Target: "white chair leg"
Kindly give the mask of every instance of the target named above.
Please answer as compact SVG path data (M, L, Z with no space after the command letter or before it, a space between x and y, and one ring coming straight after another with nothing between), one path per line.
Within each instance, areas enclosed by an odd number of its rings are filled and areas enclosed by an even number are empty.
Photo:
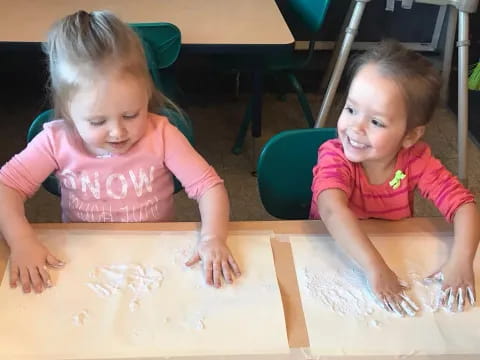
M351 47L359 26L366 4L369 0L356 0L355 7L344 37L341 49L332 74L327 90L323 99L321 109L314 127L324 127L330 109L343 71L350 52Z
M457 44L458 50L458 175L459 179L467 186L467 147L468 125L468 89L467 85L468 73L468 53L469 39L468 35L469 21L469 14L463 11L459 11L458 16L458 40Z
M455 42L455 37L457 24L458 10L454 7L448 5L447 25L444 48L443 50L442 75L442 98L444 101L448 101L449 80L450 76L453 53Z

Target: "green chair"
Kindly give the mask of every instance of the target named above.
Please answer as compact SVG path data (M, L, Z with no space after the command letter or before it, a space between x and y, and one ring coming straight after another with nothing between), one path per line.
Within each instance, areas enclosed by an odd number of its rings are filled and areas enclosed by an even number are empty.
M258 186L261 200L264 207L269 214L281 219L308 219L312 196L311 187L313 175L312 170L317 161L318 148L323 142L336 137L336 128L313 128L306 129L287 130L276 135L269 139L261 151L257 165Z
M185 113L180 113L174 109L166 108L159 112L162 115L166 116L172 124L178 128L192 145L194 140L193 135L193 131L191 123ZM37 116L31 124L27 133L27 142L30 142L43 128L44 123L48 122L54 119L54 113L52 109L48 109ZM51 173L42 185L47 191L55 195L60 196L60 189L57 178ZM182 189L181 183L174 176L174 192L177 193Z
M153 80L156 87L169 98L175 102L177 102L181 92L176 82L173 74L169 68L177 60L181 46L181 33L177 26L170 23L131 23L130 25L139 36L141 38L150 72Z
M284 54L274 54L261 57L251 55L242 58L237 56L225 61L231 61L233 69L240 70L244 70L256 65L261 67L265 73L271 73L276 76L281 75L285 76L294 90L297 96L307 123L309 127L313 127L314 123L314 118L309 104L302 87L293 72L304 68L309 63L314 53L315 40L315 36L323 24L330 0L289 0L288 5L301 23L307 28L310 33L308 53L294 51ZM232 150L235 155L241 152L247 131L252 119L253 104L262 102L254 100L253 95L248 104L246 111Z

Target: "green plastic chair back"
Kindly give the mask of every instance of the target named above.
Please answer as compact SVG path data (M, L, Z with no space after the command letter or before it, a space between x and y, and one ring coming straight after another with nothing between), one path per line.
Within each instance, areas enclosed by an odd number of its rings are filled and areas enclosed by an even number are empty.
M181 33L177 26L170 23L133 23L129 24L139 36L141 38L150 72L153 80L156 87L171 98L173 84L168 84L166 79L160 79L159 70L164 69L172 65L176 60L179 54L181 46Z
M296 14L300 19L307 27L311 32L317 32L320 28L323 23L326 13L330 3L330 0L290 0L289 5Z
M192 145L194 144L193 128L190 120L186 113L182 112L180 113L174 109L165 108L158 112L162 115L166 116L173 125L177 127ZM48 122L54 119L54 111L50 109L43 112L34 119L27 133L27 142L30 142L43 128L44 123ZM60 188L57 179L54 174L50 174L46 180L42 184L47 191L55 195L60 196ZM174 191L175 193L179 192L183 187L176 177L174 177Z
M270 138L261 151L257 165L258 186L261 200L266 211L270 214L281 219L308 219L312 197L311 186L313 177L312 170L317 161L318 148L323 142L336 137L336 128L315 128L313 129L300 129L284 131Z

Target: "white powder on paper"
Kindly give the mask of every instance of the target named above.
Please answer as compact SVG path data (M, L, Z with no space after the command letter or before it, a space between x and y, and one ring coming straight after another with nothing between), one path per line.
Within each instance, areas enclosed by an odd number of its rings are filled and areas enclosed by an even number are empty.
M368 320L368 326L376 328L381 327L382 323L372 317L376 310L385 311L376 301L369 288L367 281L359 270L355 268L348 269L344 267L340 269L327 268L325 267L321 269L316 268L315 272L307 268L303 269L304 282L307 294L316 299L323 305L333 312L346 316L350 316L359 319ZM406 282L411 286L407 292L408 296L420 307L421 311L425 311L434 312L445 308L440 305L441 284L437 282L425 282L423 277L418 274L423 272L412 264L406 264L410 271L407 277Z
M205 330L206 327L205 322L205 315L199 312L194 312L192 313L186 314L186 317L180 323L180 325L187 329L192 330L200 331Z
M441 283L437 282L426 283L423 278L414 272L409 273L410 278L411 288L409 292L410 297L414 298L420 306L423 311L435 312L441 309L445 309L441 305Z
M77 314L72 317L72 321L75 326L82 326L86 320L87 320L89 315L87 310L82 310L81 312Z
M127 290L131 290L132 298L129 304L130 311L136 311L139 307L141 297L155 289L159 288L164 278L162 271L150 266L145 267L138 264L114 264L95 268L88 276L92 280L85 284L100 297L105 298Z
M343 315L347 315L357 317L365 317L371 315L375 311L376 305L371 295L367 289L360 273L353 269L344 270L340 273L338 270L326 269L320 273L313 273L308 268L304 268L303 271L307 293L314 298L317 299L324 305L332 311Z

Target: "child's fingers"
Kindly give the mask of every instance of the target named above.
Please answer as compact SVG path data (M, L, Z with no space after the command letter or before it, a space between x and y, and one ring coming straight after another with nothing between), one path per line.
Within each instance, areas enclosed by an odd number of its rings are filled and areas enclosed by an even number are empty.
M463 287L461 287L458 289L457 296L457 311L459 312L463 312L464 308L465 300L464 302L466 291Z
M37 266L33 266L28 268L28 271L30 279L33 289L36 293L38 293L42 292L44 287L42 278L40 276L39 271Z
M208 285L213 285L213 266L212 261L208 260L210 261L204 261L204 272L205 280Z
M417 312L420 310L418 306L409 296L402 292L400 295L400 296L409 306L412 309L416 312Z
M47 256L46 261L47 265L54 268L60 268L64 266L65 264L65 263L49 253Z
M213 262L213 285L217 288L221 287L221 281L222 273L221 262L218 260L217 260Z
M20 278L22 286L23 291L24 293L28 293L31 291L30 278L28 270L26 267L22 267L24 268L20 268L19 273L20 271Z
M228 262L235 275L237 277L241 275L241 272L238 265L233 257L234 256L229 255L228 260Z
M470 286L468 286L466 292L467 290L467 296L468 294L469 301L472 306L475 306L475 288Z
M230 284L233 282L233 278L232 275L228 261L224 260L223 260L221 264L222 266L222 270L223 276L226 282Z
M51 279L46 266L43 266L38 268L38 271L43 282L45 288L51 287L52 285Z
M389 307L392 311L395 314L401 317L405 316L404 315L404 313L399 304L399 302L396 296L387 296L386 299L387 303Z
M11 288L15 288L17 287L17 283L19 279L19 268L15 263L11 262L10 263L10 286Z
M201 260L201 259L198 253L196 253L184 264L187 266L191 266L195 264Z

